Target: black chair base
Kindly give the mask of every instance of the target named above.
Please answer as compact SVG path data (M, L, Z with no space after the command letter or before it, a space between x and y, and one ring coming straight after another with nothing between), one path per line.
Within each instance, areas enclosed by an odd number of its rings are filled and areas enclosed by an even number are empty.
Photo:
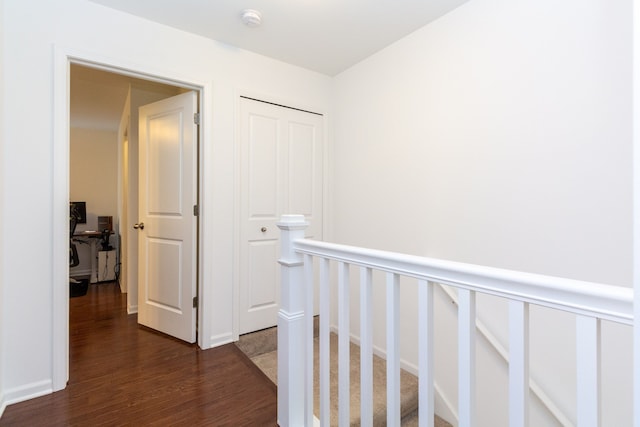
M72 298L86 295L89 285L89 278L78 278L74 279L72 278L69 283L70 289L70 297Z

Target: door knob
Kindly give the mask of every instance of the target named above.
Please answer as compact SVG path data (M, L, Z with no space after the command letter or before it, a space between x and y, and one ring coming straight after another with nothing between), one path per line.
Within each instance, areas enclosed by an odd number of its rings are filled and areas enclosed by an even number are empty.
M134 230L135 229L139 229L142 230L144 229L144 223L142 222L138 223L137 223L133 225Z
M267 230L267 228L266 227L262 227L261 230L261 232L265 233Z

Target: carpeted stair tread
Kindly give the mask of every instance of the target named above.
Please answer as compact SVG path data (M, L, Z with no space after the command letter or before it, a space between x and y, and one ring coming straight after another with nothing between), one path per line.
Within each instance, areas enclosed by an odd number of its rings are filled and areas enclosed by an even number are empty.
M239 340L235 343L238 348L251 359L260 355L274 351L277 349L277 327L270 328L246 334L240 336Z
M272 328L242 336L236 344L273 382L277 384L277 328ZM374 354L373 365L373 382L374 386L373 405L374 426L386 426L386 361ZM403 418L402 425L408 427L417 426L418 388L418 379L413 375L401 369L401 413ZM351 426L360 426L360 347L351 342L350 347L351 364L350 369L350 393L351 399L350 412ZM330 387L331 425L337 425L338 409L338 342L336 334L330 333ZM314 384L314 414L319 414L318 394L319 396L318 365L318 337L314 343L314 364L316 368ZM436 427L449 426L446 422L436 417Z

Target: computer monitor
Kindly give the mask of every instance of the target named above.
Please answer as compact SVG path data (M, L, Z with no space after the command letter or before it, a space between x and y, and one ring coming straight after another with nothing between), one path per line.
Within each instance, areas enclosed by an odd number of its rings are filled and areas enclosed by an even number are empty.
M78 219L76 223L81 224L86 224L86 202L70 202L70 210L74 208L76 212L77 216Z

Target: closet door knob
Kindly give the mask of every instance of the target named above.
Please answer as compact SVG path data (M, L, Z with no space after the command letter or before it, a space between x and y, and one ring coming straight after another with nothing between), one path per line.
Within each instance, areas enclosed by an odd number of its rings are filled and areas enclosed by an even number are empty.
M142 230L144 229L144 223L142 222L138 223L137 223L133 225L134 230L135 229L139 229Z

